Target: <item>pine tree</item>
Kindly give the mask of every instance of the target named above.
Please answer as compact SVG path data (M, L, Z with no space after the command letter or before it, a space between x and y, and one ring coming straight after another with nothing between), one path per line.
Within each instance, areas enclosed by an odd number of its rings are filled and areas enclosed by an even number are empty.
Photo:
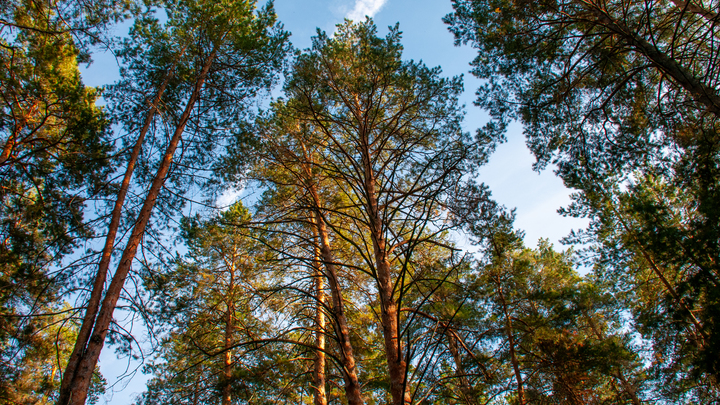
M251 218L247 209L239 202L205 221L198 216L183 218L181 233L188 250L186 257L180 258L172 269L148 273L145 280L155 302L164 302L155 308L155 317L167 332L162 344L159 359L146 368L155 375L139 403L173 402L186 403L213 403L230 404L254 398L263 398L263 391L272 391L280 382L272 379L281 379L296 372L288 361L282 359L282 344L273 344L267 340L273 317L260 291L267 289L269 271L265 270L266 242L261 234L250 227Z
M182 173L170 170L178 166L173 160L176 151L187 130L204 128L185 140L195 149L185 150L187 157L201 166L205 159L210 159L219 133L215 129L237 120L246 109L244 102L259 90L269 86L284 55L286 34L276 29L274 13L270 7L255 14L255 2L188 2L180 1L167 4L168 20L164 29L151 29L140 34L137 38L143 41L135 53L128 53L129 59L143 62L130 64L131 69L144 68L138 76L148 75L146 81L153 82L155 72L161 71L158 87L173 69L181 80L173 86L175 91L165 95L165 101L176 101L178 109L171 112L170 121L173 129L165 146L165 152L153 171L152 180L115 272L100 305L104 272L98 271L79 338L64 376L59 403L84 403L91 373L94 368L108 332L114 310L157 201L168 179L183 181ZM190 48L181 53L184 64L175 67L177 52L168 57L166 53L178 42ZM151 121L157 108L152 106L145 121ZM160 66L146 66L144 62L159 62ZM158 27L157 23L149 21L149 28ZM128 122L133 122L134 116L124 116ZM108 240L115 236L110 231ZM182 109L180 116L173 115Z
M718 266L718 175L720 142L718 136L718 55L711 44L717 40L717 12L702 1L610 2L519 2L464 0L454 2L455 12L445 18L459 42L472 42L479 52L472 73L489 80L479 91L478 105L488 109L496 122L490 128L501 129L513 118L523 122L529 146L537 159L537 170L553 163L566 186L579 190L576 201L567 214L590 218L593 224L578 240L595 243L598 270L628 285L644 285L649 270L658 281L653 297L643 301L657 303L657 322L675 325L657 333L646 333L658 348L672 342L685 348L666 354L669 364L683 364L680 368L694 370L687 376L674 366L656 374L659 379L669 381L680 375L685 382L669 386L704 387L696 391L701 403L717 376L717 344ZM686 400L696 394L670 394L670 401ZM636 315L638 324L646 323L642 309Z
M454 184L466 167L469 147L459 125L462 115L456 98L462 86L459 78L442 79L439 68L431 69L421 64L402 61L399 30L394 27L386 38L377 38L375 25L369 20L354 25L349 22L339 26L337 34L332 38L323 33L314 38L312 49L299 57L284 92L288 95L288 107L295 117L316 127L323 142L320 164L349 205L336 214L352 224L349 229L335 232L352 241L357 252L364 260L363 271L374 281L392 401L397 405L412 402L408 379L410 348L402 342L403 316L399 310L416 277L412 261L415 251L434 244L443 231L441 203L449 186Z
M101 196L112 169L111 153L113 149L106 114L95 105L99 92L83 85L78 68L79 50L70 32L63 31L63 21L54 15L53 2L9 2L2 11L2 33L0 51L0 143L0 260L2 267L0 278L0 359L9 380L20 371L25 354L41 351L53 342L53 335L41 333L62 305L62 294L72 286L72 273L61 267L62 260L93 235L93 226L85 216L89 202Z

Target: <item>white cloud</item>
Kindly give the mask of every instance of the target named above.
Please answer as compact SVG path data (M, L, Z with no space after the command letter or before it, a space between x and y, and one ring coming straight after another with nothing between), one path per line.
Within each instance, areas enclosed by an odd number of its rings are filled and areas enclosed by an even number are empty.
M353 8L346 16L347 18L357 22L364 20L366 15L372 17L380 10L387 1L388 0L356 0Z
M231 187L226 190L220 195L217 198L216 202L216 206L223 211L227 210L230 206L239 200L245 190L243 188L239 188Z

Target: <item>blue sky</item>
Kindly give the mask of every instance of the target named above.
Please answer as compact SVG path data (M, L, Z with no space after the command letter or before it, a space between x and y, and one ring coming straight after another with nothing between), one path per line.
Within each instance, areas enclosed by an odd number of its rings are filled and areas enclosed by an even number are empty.
M404 59L421 60L429 66L441 66L446 76L465 75L465 92L461 101L466 104L465 130L472 133L486 122L488 115L472 104L479 81L469 74L469 63L477 54L471 47L453 47L453 38L442 21L442 17L452 11L450 0L275 0L275 7L280 20L292 34L291 40L298 49L308 48L317 28L329 32L346 17L357 21L367 15L374 19L381 35L385 35L388 27L400 22L400 29L403 33ZM547 238L560 249L559 240L571 230L584 227L586 221L561 217L555 211L569 202L569 192L549 169L539 174L531 169L534 159L525 146L521 125L513 124L507 134L508 142L500 146L482 171L480 180L489 185L495 199L507 207L517 209L516 226L526 232L525 244L534 247L540 237ZM96 55L94 64L84 71L83 78L87 84L96 86L111 83L118 77L116 61L108 55ZM138 371L133 378L121 381L112 388L104 400L108 404L130 404L134 396L143 391L147 377ZM101 369L110 384L116 383L118 375L137 368L139 364L116 359L112 349L106 347L100 361ZM128 26L117 27L117 34L123 34Z

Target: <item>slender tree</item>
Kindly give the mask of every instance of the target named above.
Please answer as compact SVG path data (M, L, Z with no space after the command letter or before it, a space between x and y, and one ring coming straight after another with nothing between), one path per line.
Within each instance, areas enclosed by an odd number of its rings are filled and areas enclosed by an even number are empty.
M274 70L283 58L285 33L273 31L274 15L271 8L255 15L253 3L188 3L180 1L169 5L166 10L169 17L163 37L140 37L148 43L140 50L150 53L166 51L172 47L162 40L189 43L187 52L182 53L184 61L182 82L178 84L174 99L182 104L182 114L172 120L174 130L167 143L165 152L158 165L132 231L96 317L83 321L94 325L87 341L77 341L77 361L69 363L66 370L59 403L84 403L90 378L111 323L113 312L158 198L172 167L175 152L191 119L199 107L205 114L214 111L209 118L198 115L195 122L202 122L211 127L220 117L236 117L243 105L242 101L258 89L268 85L272 79ZM159 68L165 78L179 67L175 66L177 56L159 59L168 65ZM156 108L151 106L147 121L151 120ZM154 69L147 69L146 73L152 75ZM187 92L185 97L180 96L183 91ZM211 146L205 144L205 151ZM214 142L210 137L206 142ZM151 62L158 59L150 57ZM235 103L228 103L231 98Z
M326 336L326 323L325 306L326 308L325 284L322 269L322 262L320 250L316 246L313 250L314 255L313 262L313 272L316 306L316 316L315 321L316 333L316 341L315 343L317 347L313 373L313 382L314 386L313 401L314 405L327 405L326 378Z
M331 295L331 318L334 322L335 333L339 341L342 374L345 380L346 395L350 404L360 404L364 403L361 395L354 352L352 345L342 287L339 278L338 265L331 242L331 238L327 224L332 211L324 200L327 193L323 188L327 183L325 173L318 169L318 149L323 142L318 143L318 136L313 127L294 118L291 110L281 103L275 103L274 108L274 118L265 124L261 132L262 156L261 165L254 175L277 188L284 188L288 194L295 194L291 204L283 200L290 215L283 216L283 221L307 222L322 264L322 273L326 279Z
M208 220L201 220L199 216L182 218L182 236L189 250L186 258L180 259L175 269L147 276L149 289L157 299L168 304L157 308L159 321L169 326L172 332L163 344L164 355L168 358L182 354L179 350L192 351L192 356L179 367L175 365L157 365L157 370L177 372L186 366L188 375L194 375L201 387L186 386L179 380L179 395L190 399L198 389L210 389L221 404L229 404L238 402L233 396L242 382L237 380L241 368L246 366L237 351L243 348L241 343L248 340L248 336L261 336L264 326L261 321L255 318L252 309L257 298L255 290L260 289L263 278L259 262L263 255L263 244L255 239L248 229L239 227L250 222L250 213L239 203L235 203L225 211ZM172 390L165 381L165 386L159 385L149 394L166 396Z

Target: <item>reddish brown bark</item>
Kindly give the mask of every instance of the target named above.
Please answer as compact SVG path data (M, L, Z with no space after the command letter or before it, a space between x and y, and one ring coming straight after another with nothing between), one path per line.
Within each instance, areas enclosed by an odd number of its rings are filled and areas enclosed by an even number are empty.
M319 209L319 196L312 186L311 193L316 204L315 217L311 222L315 227L320 243L320 249L322 260L325 266L328 283L330 288L333 307L333 315L343 363L343 375L345 382L345 390L349 405L362 405L364 402L361 395L352 345L350 339L350 334L344 307L344 303L338 278L327 229L324 219Z
M393 296L389 264L383 256L384 250L383 243L377 243L378 249L375 255L378 277L379 292L381 304L381 319L384 338L386 357L388 365L390 380L390 390L393 400L393 405L403 405L412 403L407 389L406 382L407 365L403 355L403 351L402 344L399 337L398 308Z
M2 152L0 155L0 166L5 164L13 155L14 150L20 136L22 129L28 125L28 122L32 120L32 116L36 114L40 103L36 99L24 112L22 109L22 103L18 100L17 95L13 95L14 103L20 111L16 112L13 112L15 124L13 127L12 133L3 146ZM32 131L38 130L40 128L36 128Z
M315 177L312 171L313 157L309 154L302 137L297 137L296 140L300 150L289 149L280 143L274 143L271 151L271 158L285 168L299 162L299 167L290 170L299 180L298 186L310 196L310 214L308 221L311 225L319 244L316 254L325 269L324 276L327 281L330 292L331 304L330 312L340 351L340 356L346 396L350 405L360 405L364 404L357 375L357 368L350 336L342 290L338 278L335 259L333 255L326 221L322 213L322 203ZM320 364L321 350L318 349L315 375L316 381L320 380L319 370ZM320 307L323 303L318 296L318 317L323 316ZM316 402L321 395L318 390L316 392ZM320 388L320 384L316 382L316 389ZM317 336L320 343L320 329ZM320 317L316 323L320 326ZM324 363L325 356L323 352L322 357ZM324 345L324 335L322 341Z
M402 343L399 337L399 314L397 304L394 297L393 282L386 244L383 234L384 226L380 214L377 199L376 183L371 162L369 147L366 136L361 138L365 142L363 157L364 181L367 215L370 221L370 235L372 240L377 277L378 291L381 307L381 320L384 338L386 359L388 366L390 381L390 391L393 401L393 405L399 405L412 404L406 381L407 373L407 364L403 355Z
M222 405L230 405L232 400L231 389L232 367L233 362L232 359L232 351L233 341L232 337L233 329L233 316L234 306L230 305L227 310L225 322L224 350L223 367L222 401Z
M114 311L125 281L131 267L157 199L170 168L174 154L196 102L199 98L210 68L217 52L213 50L205 61L203 68L195 84L193 91L181 116L151 185L120 261L118 268L111 281L94 325L93 330L86 349L79 363L70 387L70 394L69 403L73 405L84 405L86 400L91 379L112 320L112 315ZM58 402L64 405L66 402Z
M230 405L232 401L231 389L232 369L233 362L232 357L232 348L234 344L233 333L234 335L234 328L235 298L234 294L235 284L235 277L236 255L234 254L229 264L228 262L229 276L228 288L226 296L226 308L224 342L223 375L224 379L222 387L222 405Z
M326 348L325 329L325 296L323 286L323 279L321 267L321 253L319 247L314 247L313 274L316 298L316 346L317 346L313 377L314 388L314 405L327 405L326 384L325 370L326 368L326 357L325 352Z
M169 69L152 102L144 123L132 151L113 209L106 239L98 269L87 305L85 314L74 347L63 375L58 403L65 403L70 394L69 388L80 360L86 348L99 307L117 233L125 200L138 158L146 135L152 122L163 94L172 76L177 62L177 58L175 64Z
M458 343L458 337L453 329L447 328L445 333L448 339L448 347L455 363L456 373L458 379L463 400L468 405L478 405L478 402L475 396L468 380L463 366Z
M196 379L194 386L193 394L192 405L198 405L199 401L200 392L199 387L199 383Z
M519 364L516 353L514 333L511 318L508 311L508 306L499 280L497 281L498 287L498 292L501 302L506 322L506 335L507 335L511 360L517 384L518 401L520 405L526 404L525 393L523 384L522 375L520 371Z
M10 157L15 146L15 143L20 130L20 128L16 128L11 135L6 141L3 147L2 155L0 153L0 165L3 165Z
M224 377L222 393L222 405L230 405L232 401L230 382L232 378L232 361L233 333L235 330L235 296L233 293L235 289L235 260L234 256L229 268L230 272L230 279L228 285L228 292L225 304L227 311L225 314L225 338L223 344L223 377Z

